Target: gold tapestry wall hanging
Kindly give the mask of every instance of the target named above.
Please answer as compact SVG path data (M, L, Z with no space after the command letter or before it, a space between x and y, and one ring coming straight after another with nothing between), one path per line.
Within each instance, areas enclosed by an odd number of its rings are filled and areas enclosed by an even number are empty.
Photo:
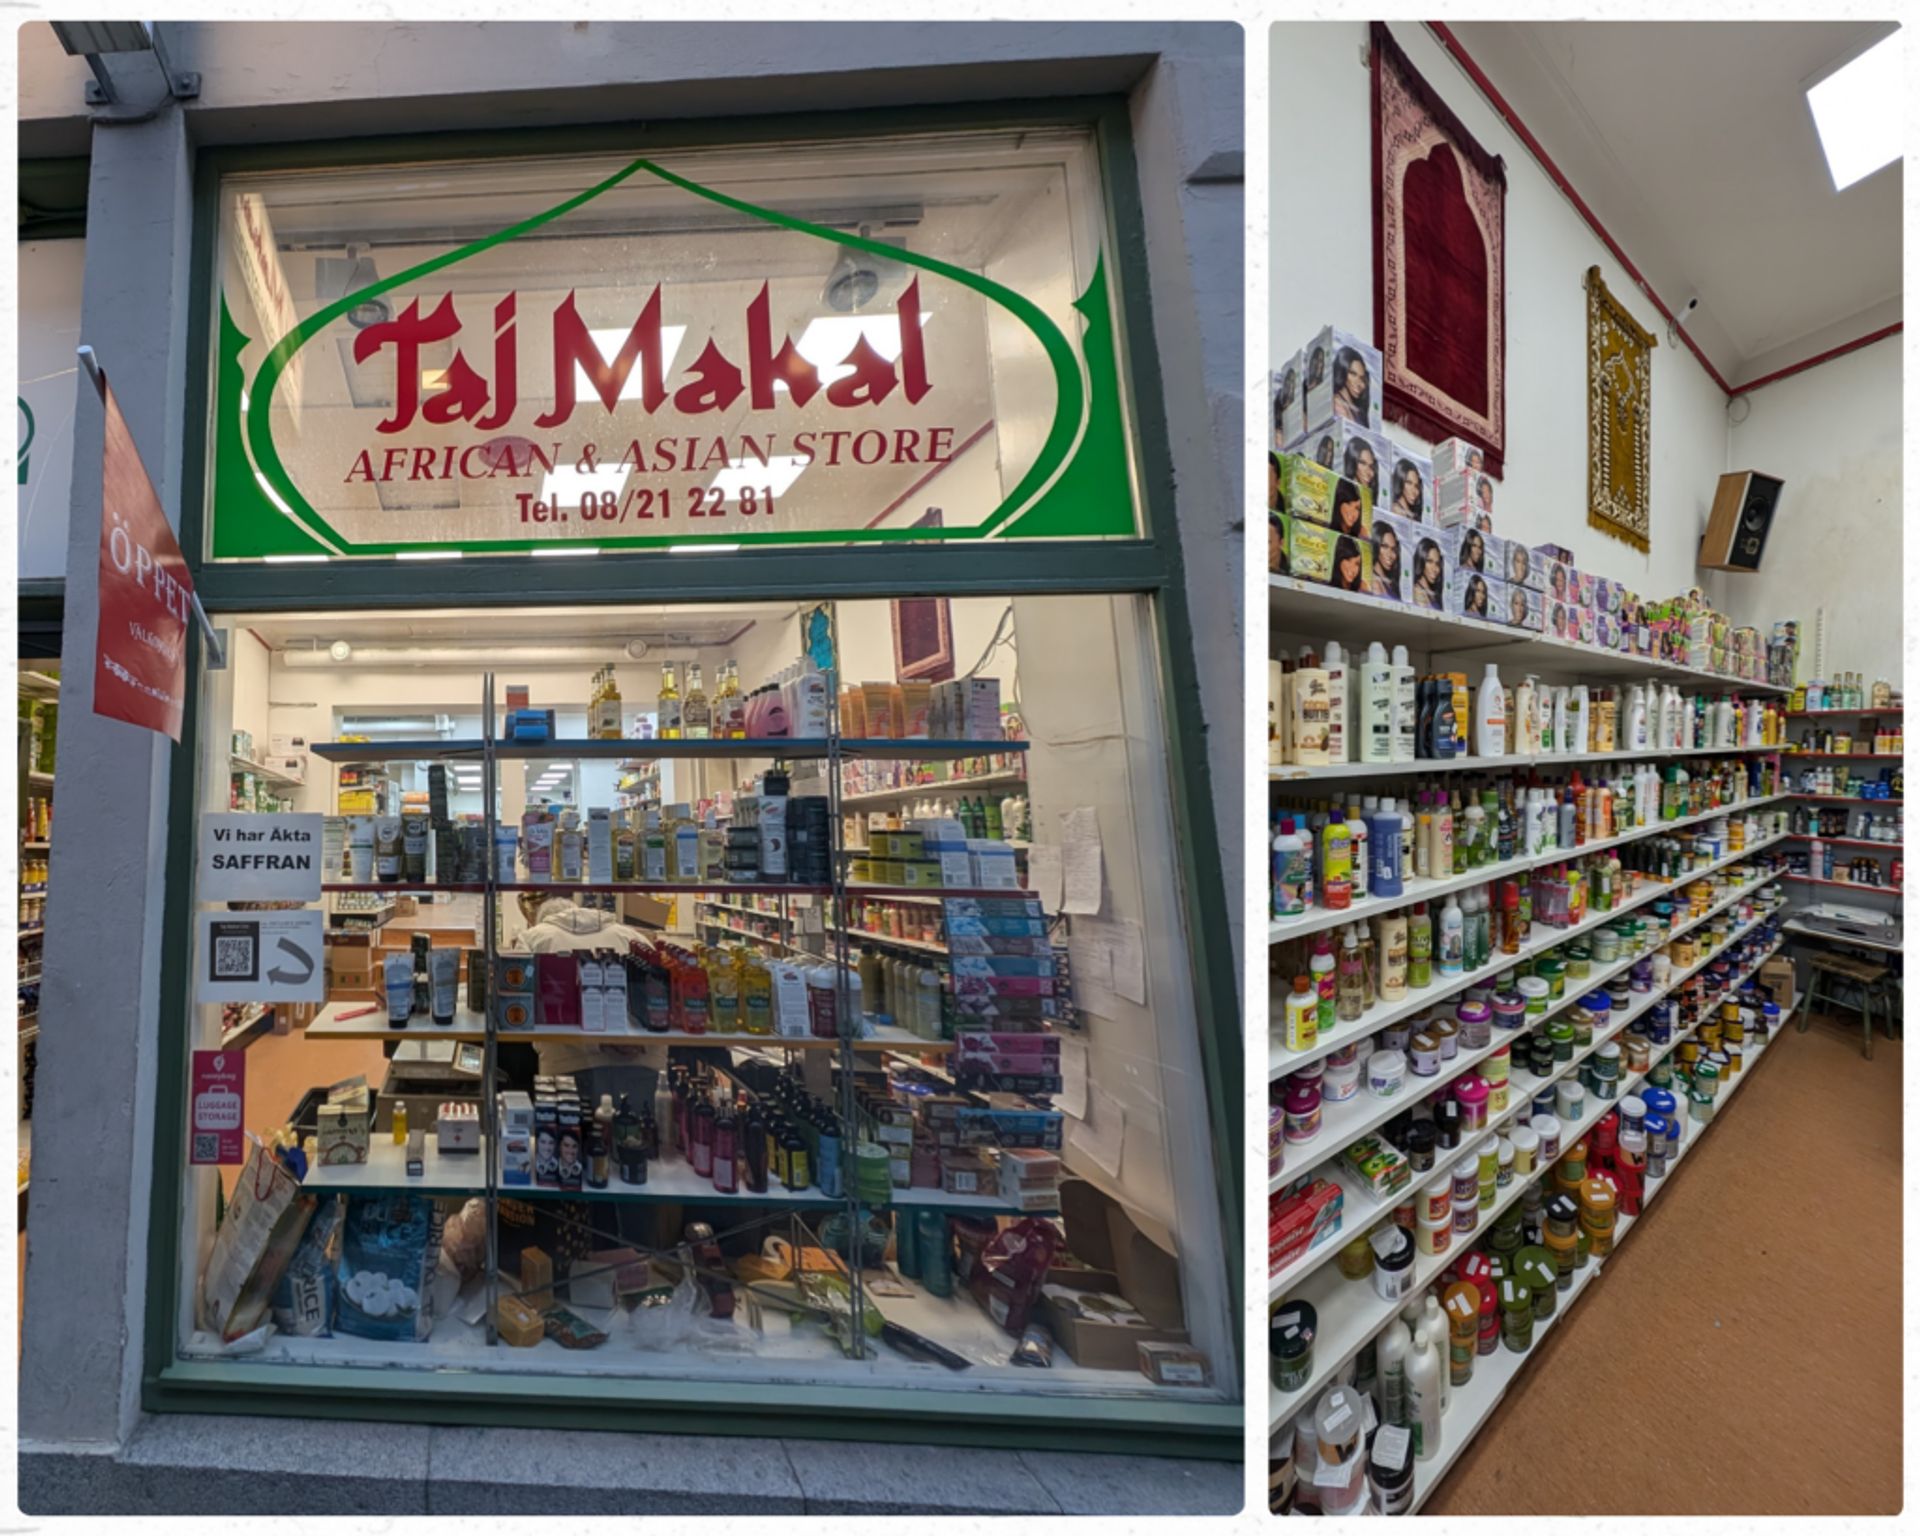
M1588 335L1589 433L1589 525L1646 553L1650 539L1651 351L1658 343L1610 293L1596 265L1586 272Z

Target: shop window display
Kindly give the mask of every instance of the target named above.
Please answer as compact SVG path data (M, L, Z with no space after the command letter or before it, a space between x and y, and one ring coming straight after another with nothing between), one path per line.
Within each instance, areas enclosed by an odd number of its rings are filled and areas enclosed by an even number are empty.
M322 818L324 989L283 1009L248 1057L245 1166L187 1170L177 1354L235 1366L336 1365L1221 1401L1236 1395L1225 1266L1172 841L1169 779L1145 599L1046 596L898 602L235 616L231 667L204 677L199 842L234 805L234 762L255 764L254 812ZM220 1047L222 1007L192 1007L194 1048ZM229 904L195 893L200 912L226 919Z

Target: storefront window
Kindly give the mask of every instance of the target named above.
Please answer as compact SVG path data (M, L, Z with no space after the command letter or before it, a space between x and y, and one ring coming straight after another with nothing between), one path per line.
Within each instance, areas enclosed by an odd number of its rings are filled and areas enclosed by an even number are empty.
M203 677L192 1042L196 1054L183 1221L178 1356L255 1367L362 1366L373 1390L414 1369L999 1393L1192 1405L1236 1398L1228 1287L1175 854L1169 765L1148 597L1052 595L704 606L229 614L231 665ZM317 831L319 891L303 902L271 855ZM318 931L320 957L277 948L281 922Z
M208 556L220 560L873 542L1135 537L1139 528L1097 154L1089 130L1061 128L605 155L483 160L230 176L221 182Z

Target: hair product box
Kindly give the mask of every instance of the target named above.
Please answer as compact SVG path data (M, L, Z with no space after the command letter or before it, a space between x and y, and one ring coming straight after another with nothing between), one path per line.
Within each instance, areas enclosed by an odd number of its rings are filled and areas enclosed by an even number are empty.
M1516 628L1542 633L1545 625L1545 595L1534 588L1507 582L1501 584L1501 605L1499 621Z
M1352 334L1327 326L1303 349L1302 380L1305 431L1311 431L1330 420L1348 420L1378 432L1382 428L1384 376L1381 353Z
M1303 435L1288 446L1288 452L1308 458L1364 489L1376 507L1382 501L1393 458L1393 445L1387 436L1352 422L1335 420Z
M1570 578L1569 595L1571 601L1577 606L1598 611L1599 605L1596 599L1596 579L1593 574L1574 568L1569 573Z
M1292 522L1306 521L1326 526L1332 526L1334 498L1338 477L1331 470L1304 456L1289 453L1280 456L1280 500L1282 509Z
M1306 424L1302 386L1302 353L1297 351L1271 377L1272 434L1271 445L1274 449L1282 449L1305 431Z
M1451 615L1491 621L1493 617L1491 606L1491 586L1496 580L1479 571L1454 566L1449 569L1444 611Z
M1533 550L1517 539L1504 540L1505 578L1510 585L1521 586L1542 594L1545 589L1545 574L1544 563Z
M1478 473L1484 470L1484 451L1479 445L1458 437L1444 439L1432 451L1433 472L1438 475L1452 475Z
M1435 472L1432 461L1403 446L1393 445L1391 466L1385 477L1385 489L1376 504L1376 515L1382 504L1397 515L1421 522L1431 521L1433 514L1433 485Z
M1504 579L1504 572L1495 537L1467 523L1440 530L1450 569L1470 570L1485 576Z
M1449 566L1442 530L1423 525L1413 532L1411 555L1406 566L1406 601L1411 606L1437 612L1444 611Z
M1533 557L1542 564L1542 587L1550 603L1555 602L1572 605L1576 600L1575 573L1571 565L1554 558L1541 549L1535 548Z
M1439 472L1435 481L1435 521L1446 527L1470 523L1490 532L1492 523L1494 481L1483 473L1454 474Z
M1290 563L1287 552L1288 520L1284 514L1277 512L1269 512L1267 522L1269 532L1268 551L1268 568L1270 573L1285 575L1291 574Z
M1327 584L1339 590L1364 594L1369 591L1371 579L1372 545L1368 536L1336 533L1333 540L1332 569Z
M1324 584L1332 580L1335 537L1331 529L1319 523L1295 515L1289 522L1286 555L1289 572L1295 579Z
M1431 535L1435 530L1389 511L1375 511L1370 539L1371 561L1367 590L1373 595L1397 602L1409 601L1412 556L1419 539Z

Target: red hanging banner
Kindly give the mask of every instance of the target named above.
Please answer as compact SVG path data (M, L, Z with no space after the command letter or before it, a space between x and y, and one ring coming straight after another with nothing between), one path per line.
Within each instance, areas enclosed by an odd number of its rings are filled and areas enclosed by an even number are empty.
M177 743L181 736L186 682L186 638L193 607L193 586L187 565L105 374L99 376L105 413L98 619L93 704L95 713L164 733Z

